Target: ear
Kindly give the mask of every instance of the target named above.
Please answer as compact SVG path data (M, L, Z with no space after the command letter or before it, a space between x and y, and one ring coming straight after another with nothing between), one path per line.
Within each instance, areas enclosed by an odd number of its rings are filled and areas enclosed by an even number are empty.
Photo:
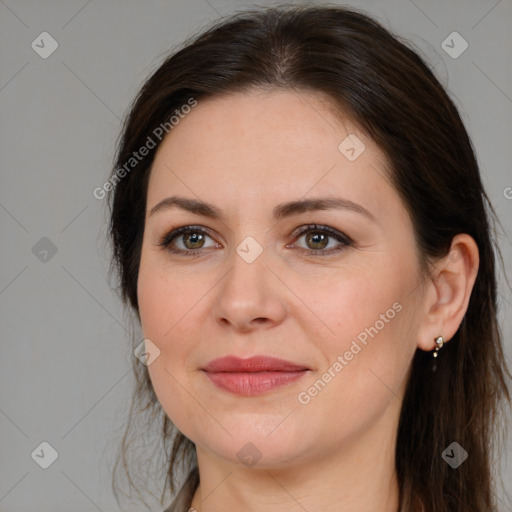
M467 234L458 234L453 238L450 249L447 255L435 262L434 269L426 282L426 291L423 304L423 316L420 320L417 343L419 348L426 351L432 351L436 346L434 339L438 336L443 336L445 342L449 341L455 334L459 327L466 312L479 267L479 253L477 245L473 238Z

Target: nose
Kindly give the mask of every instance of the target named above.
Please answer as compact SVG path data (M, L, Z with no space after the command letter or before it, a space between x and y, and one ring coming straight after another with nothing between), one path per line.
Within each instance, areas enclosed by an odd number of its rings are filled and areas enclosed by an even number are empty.
M255 329L266 329L281 323L286 315L285 296L285 288L276 275L278 270L272 268L272 260L268 257L268 253L265 249L254 261L247 259L234 250L230 261L231 265L229 270L216 289L217 296L213 310L217 322L241 332L249 332Z

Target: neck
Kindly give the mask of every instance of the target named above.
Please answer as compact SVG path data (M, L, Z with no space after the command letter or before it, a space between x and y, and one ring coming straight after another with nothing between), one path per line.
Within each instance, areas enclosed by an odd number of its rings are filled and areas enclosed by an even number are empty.
M218 458L196 445L200 482L190 506L198 512L217 512L229 510L237 510L265 512L284 512L321 510L325 512L383 512L398 511L398 484L395 467L396 430L384 428L377 423L371 430L334 448L327 453L321 453L295 464L263 469L241 467Z

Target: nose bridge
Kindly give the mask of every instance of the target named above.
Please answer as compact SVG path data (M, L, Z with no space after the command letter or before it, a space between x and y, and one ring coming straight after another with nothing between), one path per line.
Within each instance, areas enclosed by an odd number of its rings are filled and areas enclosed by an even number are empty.
M253 236L247 236L235 248L230 257L229 270L219 290L214 313L219 318L241 328L247 328L254 319L267 319L275 322L279 320L285 312L277 283L272 283L276 278L267 266L272 259L268 248L264 248Z
M256 295L263 294L268 290L267 276L265 275L270 272L266 267L269 257L268 248L265 250L263 244L257 241L255 237L251 236L246 236L235 248L231 256L230 267L231 269L226 278L225 288L224 293L231 293L235 292L240 295L240 298L245 297L255 299Z

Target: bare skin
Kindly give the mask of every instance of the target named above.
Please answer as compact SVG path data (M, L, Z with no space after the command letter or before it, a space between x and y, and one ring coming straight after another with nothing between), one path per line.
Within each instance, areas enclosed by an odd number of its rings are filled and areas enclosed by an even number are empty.
M146 220L138 284L139 307L144 335L160 349L160 355L148 368L157 397L171 420L196 445L201 483L191 505L200 512L235 510L266 512L318 511L387 512L398 509L398 488L394 465L395 440L401 403L415 349L433 350L435 336L453 337L465 313L478 268L478 250L472 238L463 234L455 236L449 255L437 261L429 277L421 272L411 221L399 195L388 181L384 153L347 117L337 118L324 97L305 91L257 91L201 101L171 132L158 149L149 182ZM243 358L258 354L281 358L311 368L300 380L257 396L239 396L217 388L200 368L215 358L233 354ZM357 207L306 211L274 220L273 209L281 203L317 198L343 198L364 208L370 215L357 211ZM158 203L173 195L210 203L223 213L218 220L174 206L149 214ZM337 148L348 134L355 134L366 148L353 162ZM178 234L167 248L158 244L172 229L194 225L193 237ZM252 236L249 252L260 246L262 253L249 264L235 249ZM250 467L238 455L250 449L258 462ZM352 240L348 244L321 230L324 226ZM297 229L313 223L318 227L297 235ZM326 384L315 392L310 390L320 378ZM340 355L344 363L333 368Z

